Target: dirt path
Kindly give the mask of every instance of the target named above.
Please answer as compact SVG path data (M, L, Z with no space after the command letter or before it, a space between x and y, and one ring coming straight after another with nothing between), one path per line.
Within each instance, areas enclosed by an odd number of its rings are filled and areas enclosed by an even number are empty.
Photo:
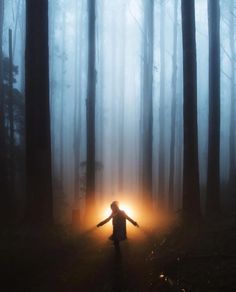
M0 283L1 291L8 292L72 292L76 291L87 292L129 291L140 292L148 291L148 286L150 267L150 254L153 244L153 239L139 229L136 229L134 234L129 234L129 239L121 243L120 249L120 253L116 252L111 241L108 240L108 234L103 233L95 229L85 234L77 235L73 235L69 233L64 235L51 234L44 236L37 233L25 236L21 234L6 238L4 243L3 236L0 246L0 273L2 277Z
M111 242L107 240L96 242L96 235L91 235L90 239L86 238L84 244L78 244L78 248L76 252L62 268L61 266L50 284L51 291L135 291L146 291L149 267L148 255L152 244L148 238L142 235L142 236L131 238L121 244L120 253L116 252ZM39 291L45 291L43 286L42 284Z

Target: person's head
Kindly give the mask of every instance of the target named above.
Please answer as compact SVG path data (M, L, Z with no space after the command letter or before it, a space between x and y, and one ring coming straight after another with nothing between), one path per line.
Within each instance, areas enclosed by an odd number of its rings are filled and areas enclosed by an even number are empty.
M110 206L113 212L117 212L119 209L119 202L117 201L113 201Z

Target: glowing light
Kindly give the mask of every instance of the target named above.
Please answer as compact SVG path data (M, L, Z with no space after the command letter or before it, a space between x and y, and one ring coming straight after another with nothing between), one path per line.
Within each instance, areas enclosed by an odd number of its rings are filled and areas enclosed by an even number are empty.
M135 213L133 209L129 204L125 203L120 203L119 206L120 210L124 211L129 217L131 217L135 215L134 213ZM108 206L105 207L103 213L103 217L107 218L108 217L110 216L112 212L109 203Z
M134 214L132 207L126 204L122 204L124 203L120 204L120 209L124 211L127 215L132 217Z
M165 278L165 276L162 272L159 276L160 279L161 277L161 279Z

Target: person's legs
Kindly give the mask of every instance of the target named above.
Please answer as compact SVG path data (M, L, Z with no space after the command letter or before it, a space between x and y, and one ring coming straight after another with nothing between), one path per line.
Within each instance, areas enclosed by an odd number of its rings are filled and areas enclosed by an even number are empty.
M118 240L114 240L114 245L116 252L120 253L118 252L120 252L120 248L119 241Z

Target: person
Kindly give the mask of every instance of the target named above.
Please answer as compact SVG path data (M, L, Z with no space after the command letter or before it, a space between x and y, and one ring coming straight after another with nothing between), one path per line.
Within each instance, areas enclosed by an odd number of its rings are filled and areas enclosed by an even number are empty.
M132 219L123 211L119 209L119 204L117 201L113 201L110 206L112 211L111 215L109 217L97 224L97 227L101 227L112 219L113 231L112 235L108 239L112 240L117 251L119 250L119 242L127 239L126 226L126 219L130 221L134 226L139 227L138 223Z

